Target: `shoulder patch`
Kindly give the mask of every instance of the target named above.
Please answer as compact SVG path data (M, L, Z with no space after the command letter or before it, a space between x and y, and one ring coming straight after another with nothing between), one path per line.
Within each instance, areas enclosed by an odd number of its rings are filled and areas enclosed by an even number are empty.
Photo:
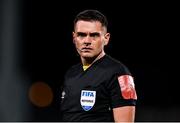
M123 75L118 77L118 81L120 86L121 92L124 99L137 99L137 98L134 82L133 77L129 75Z

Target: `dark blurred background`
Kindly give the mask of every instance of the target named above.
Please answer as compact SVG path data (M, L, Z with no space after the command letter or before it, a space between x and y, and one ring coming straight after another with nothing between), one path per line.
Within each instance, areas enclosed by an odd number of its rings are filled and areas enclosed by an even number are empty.
M179 39L177 37L178 23L178 17L176 3L160 2L130 2L86 1L57 1L53 0L49 1L27 0L1 0L0 3L0 121L59 121L59 114L58 110L61 96L60 87L63 81L63 77L66 71L71 65L76 64L79 60L72 42L72 38L73 20L76 14L82 10L87 9L97 9L107 16L109 23L109 31L111 34L110 44L106 47L106 53L123 62L130 70L134 76L138 98L136 114L136 121L180 121L180 112L179 89L178 85L179 65L178 61L179 53L179 49L177 43Z

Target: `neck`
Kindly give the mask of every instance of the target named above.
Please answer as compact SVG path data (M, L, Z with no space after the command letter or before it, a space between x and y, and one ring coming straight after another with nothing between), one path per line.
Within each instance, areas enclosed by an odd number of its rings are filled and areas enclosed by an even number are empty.
M90 58L85 58L81 57L81 59L83 66L91 65L96 61L101 58L105 55L105 52L104 51L102 52L98 55L94 57Z

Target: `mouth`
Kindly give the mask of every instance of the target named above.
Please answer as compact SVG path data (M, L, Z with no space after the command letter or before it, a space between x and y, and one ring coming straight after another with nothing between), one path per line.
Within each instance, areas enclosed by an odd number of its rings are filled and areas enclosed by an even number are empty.
M94 49L87 47L84 48L82 48L81 51L84 52L89 52Z

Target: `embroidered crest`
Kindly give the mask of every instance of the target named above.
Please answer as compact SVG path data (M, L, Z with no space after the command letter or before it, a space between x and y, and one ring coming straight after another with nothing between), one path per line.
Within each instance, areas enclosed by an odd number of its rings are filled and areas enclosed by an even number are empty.
M85 111L89 111L94 105L96 100L96 91L83 90L81 91L81 95L80 102L82 107Z

